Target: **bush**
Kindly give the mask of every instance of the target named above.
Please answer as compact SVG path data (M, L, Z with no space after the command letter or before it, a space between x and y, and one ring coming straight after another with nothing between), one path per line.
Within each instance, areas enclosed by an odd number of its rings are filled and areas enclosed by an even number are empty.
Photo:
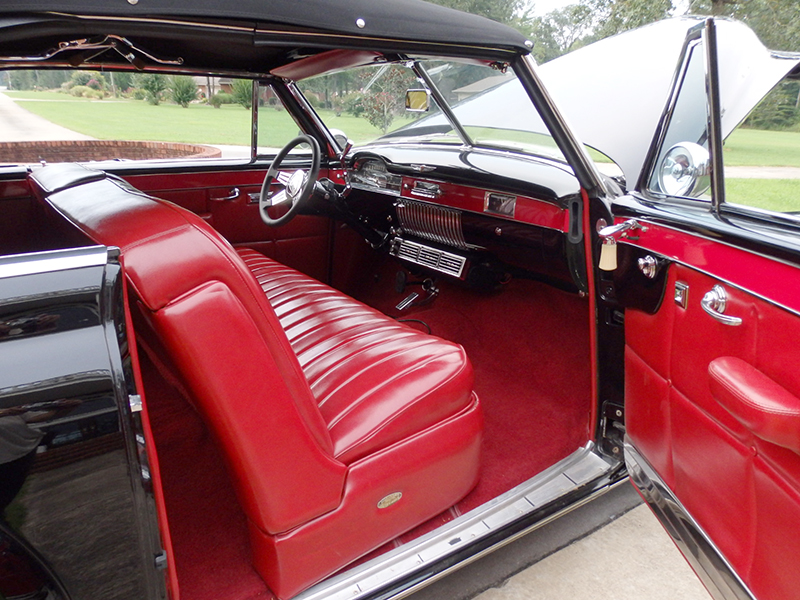
M252 107L252 81L243 79L237 79L233 81L232 90L232 94L234 102L243 106L244 108L249 109Z
M93 77L93 73L86 71L75 71L72 75L70 80L74 86L87 86L89 82Z
M133 99L138 100L144 100L146 97L146 92L144 89L140 88L135 88L131 90L130 94Z
M191 76L173 76L170 81L170 94L173 101L183 107L188 108L189 103L197 99L197 87Z
M84 85L75 85L68 91L72 96L79 97L88 97L87 94L91 94L93 91L92 89Z
M220 104L234 104L234 99L232 95L224 92L220 92L216 94L211 98L216 98Z
M106 86L106 79L102 73L91 71L74 71L70 77L69 82L72 86L80 86L89 87L96 90L103 90Z
M208 100L208 104L215 108L220 108L222 104L223 103L221 97L220 99L220 94L213 94Z
M328 108L323 106L323 101L319 98L317 94L313 93L306 94L306 99L309 103L315 110L319 110L321 108Z

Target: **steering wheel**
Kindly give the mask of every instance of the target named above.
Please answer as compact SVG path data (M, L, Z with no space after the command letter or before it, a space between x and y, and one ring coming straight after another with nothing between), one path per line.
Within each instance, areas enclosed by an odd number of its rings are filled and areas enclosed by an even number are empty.
M263 222L270 226L280 226L286 224L297 214L299 206L305 202L311 197L318 177L320 165L320 146L313 137L306 135L300 135L289 142L278 152L269 168L261 188L259 199L259 213ZM310 145L312 155L311 166L309 170L298 169L292 173L279 172L280 165L290 151L302 143ZM290 203L288 210L283 214L275 219L268 214L268 208ZM269 191L274 180L285 187L273 194Z

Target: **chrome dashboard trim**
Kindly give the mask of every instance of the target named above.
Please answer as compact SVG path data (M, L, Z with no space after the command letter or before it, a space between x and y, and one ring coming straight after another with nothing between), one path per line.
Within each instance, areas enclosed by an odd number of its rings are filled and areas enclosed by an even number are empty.
M459 210L412 200L402 199L396 203L395 207L400 224L403 231L426 240L454 247L461 250L470 249L464 237L461 219L461 214Z
M459 278L463 277L467 261L465 257L403 239L398 237L393 240L390 250L390 254L398 258Z
M636 449L626 434L624 445L625 460L632 481L714 599L719 600L757 600L713 542L646 460Z

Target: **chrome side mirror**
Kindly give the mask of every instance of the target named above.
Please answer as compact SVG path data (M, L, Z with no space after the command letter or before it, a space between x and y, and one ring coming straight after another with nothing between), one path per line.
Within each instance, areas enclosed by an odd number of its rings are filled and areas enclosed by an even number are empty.
M333 128L329 130L341 151L341 152L338 156L343 162L347 155L353 147L353 143L342 130Z
M698 197L710 188L710 156L708 150L698 144L690 142L683 142L672 146L664 157L658 169L658 181L660 190L664 193L671 196Z
M425 89L410 89L406 91L405 104L405 109L409 112L428 112L430 108L430 92Z

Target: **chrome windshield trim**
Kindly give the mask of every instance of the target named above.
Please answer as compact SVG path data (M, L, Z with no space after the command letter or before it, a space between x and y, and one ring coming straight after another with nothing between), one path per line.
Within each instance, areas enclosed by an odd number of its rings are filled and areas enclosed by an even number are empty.
M716 600L756 600L754 596L713 542L646 460L631 443L630 439L626 436L624 446L625 459L631 479L665 529L688 561L711 595Z
M444 115L456 132L464 145L468 148L473 147L474 143L469 135L455 115L452 109L428 73L421 61L416 61L412 64L412 68L419 78L424 80L426 86L433 96L435 101Z
M105 265L108 259L108 249L104 246L93 246L81 248L13 255L0 258L0 278L7 278L28 275Z
M329 579L296 596L293 600L356 600L367 597L398 583L416 572L426 569L448 556L456 553L565 495L612 473L616 467L595 453L593 443L589 442L569 456L527 481L437 529L417 539ZM526 533L549 522L555 515L550 515L523 531ZM498 543L495 547L509 543L524 533L521 532ZM392 597L404 597L414 590L402 590ZM432 582L436 577L430 577L422 584L415 585L414 589ZM486 549L469 558L469 562L486 553ZM569 505L567 511L577 507L578 503Z

